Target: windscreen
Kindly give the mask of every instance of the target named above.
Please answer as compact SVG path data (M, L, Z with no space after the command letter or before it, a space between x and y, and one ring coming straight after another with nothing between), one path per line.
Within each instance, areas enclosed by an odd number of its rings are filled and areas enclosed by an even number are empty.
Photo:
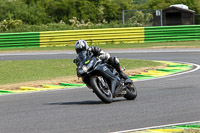
M88 60L87 51L81 51L80 53L79 51L78 57L79 61L83 63Z

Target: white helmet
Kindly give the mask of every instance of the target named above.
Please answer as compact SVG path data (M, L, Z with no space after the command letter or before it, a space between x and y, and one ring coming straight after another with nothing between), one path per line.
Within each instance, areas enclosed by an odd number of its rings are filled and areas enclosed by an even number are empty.
M75 44L75 49L77 53L77 54L82 51L85 50L87 50L89 47L86 41L84 40L78 40Z

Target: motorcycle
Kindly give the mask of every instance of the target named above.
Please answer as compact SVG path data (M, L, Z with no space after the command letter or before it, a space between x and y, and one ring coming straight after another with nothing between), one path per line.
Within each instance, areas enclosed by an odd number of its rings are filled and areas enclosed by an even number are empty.
M77 72L78 77L82 77L82 81L86 84L88 88L92 89L99 99L100 99L105 103L111 103L115 97L123 97L128 100L134 100L137 96L137 92L136 88L133 83L130 79L125 80L121 78L119 74L111 65L107 64L105 60L103 60L99 57L95 57L92 52L86 51L80 51L76 59L72 60L77 66L76 70Z

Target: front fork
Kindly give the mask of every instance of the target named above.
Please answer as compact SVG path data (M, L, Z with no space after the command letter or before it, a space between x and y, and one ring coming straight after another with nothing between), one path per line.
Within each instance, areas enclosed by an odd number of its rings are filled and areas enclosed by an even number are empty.
M99 76L97 77L98 79L101 83L103 88L108 88L108 85L107 85L102 77Z

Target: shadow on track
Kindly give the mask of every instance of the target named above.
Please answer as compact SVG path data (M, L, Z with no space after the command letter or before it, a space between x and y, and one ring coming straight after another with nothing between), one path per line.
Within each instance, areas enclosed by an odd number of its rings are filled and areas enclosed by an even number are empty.
M64 102L50 103L44 104L47 105L97 105L106 104L101 101L78 101L76 102ZM114 100L113 103L115 102L126 101L125 99L122 99L118 100Z

